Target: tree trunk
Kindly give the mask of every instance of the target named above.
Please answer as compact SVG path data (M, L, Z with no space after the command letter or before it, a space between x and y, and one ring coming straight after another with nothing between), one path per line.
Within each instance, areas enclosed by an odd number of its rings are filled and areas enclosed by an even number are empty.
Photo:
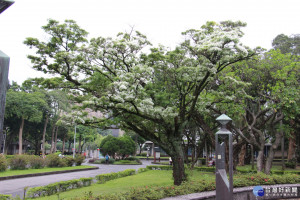
M55 122L53 125L51 139L51 145L50 154L54 152L54 140L55 128L56 130Z
M22 137L24 125L24 117L21 118L21 123L19 131L19 155L23 154L22 153L22 148L23 146L22 141Z
M287 159L290 160L294 158L295 158L296 154L296 135L294 131L293 130L290 134L289 141L288 156Z
M274 150L272 146L271 146L269 151L268 156L266 160L265 170L265 174L268 174L269 175L271 170L273 158L274 158Z
M209 162L208 154L207 141L205 138L205 150L206 156L206 160L205 163L207 167L208 165L208 160Z
M245 157L246 151L246 144L242 145L242 146L240 150L239 157L239 161L238 166L244 166Z
M68 145L68 153L71 152L71 143L72 145L71 140L69 140Z
M281 130L280 133L278 131L275 135L275 140L270 148L268 156L266 161L265 172L266 174L270 174L271 169L275 151L278 147L283 137L281 136L283 136L283 132Z
M53 154L54 153L57 151L57 146L56 148L57 142L58 128L57 126L56 128L55 135L54 147L53 151L54 150Z
M264 168L264 148L263 148L258 151L257 162L257 172L262 172Z
M42 147L42 156L44 159L45 153L45 140L46 130L48 122L48 115L46 115L46 118L43 131Z
M63 137L62 149L62 153L64 156L65 148L65 134Z
M251 145L251 169L254 170L254 148L252 144Z
M80 155L81 152L81 145L82 137L80 133L79 138L78 152Z
M183 181L187 180L186 173L185 175L184 160L184 155L181 143L181 141L173 141L172 144L172 146L174 150L170 156L171 156L173 165L173 171L174 185L180 185Z

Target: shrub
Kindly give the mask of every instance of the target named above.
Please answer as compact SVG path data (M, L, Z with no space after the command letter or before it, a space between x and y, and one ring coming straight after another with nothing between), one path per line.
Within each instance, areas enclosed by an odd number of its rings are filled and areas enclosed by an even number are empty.
M5 171L7 168L7 162L6 157L0 154L0 172Z
M100 164L105 164L106 162L106 160L105 159L101 159L99 160L95 160L95 162L93 163ZM113 164L115 161L115 159L111 158L109 158L108 162L109 164Z
M30 156L28 160L29 160L29 162L30 168L37 169L43 168L45 163L43 158L38 156Z
M138 174L139 173L145 172L150 170L147 168L139 168L138 170Z
M154 166L156 165L149 165L148 164L147 169L154 170L171 170L174 168L172 166L168 165Z
M49 154L48 156L47 154L46 161L46 165L49 167L60 167L65 166L65 163L61 161L63 160L57 155L59 154Z
M91 185L93 178L82 178L80 179L71 180L67 181L63 181L51 184L44 186L32 188L29 189L27 193L27 197L32 198L46 196L48 196L69 190L76 189L74 188L79 188Z
M146 155L148 154L144 152L139 155L145 157L148 156Z
M83 183L81 184L85 187L86 186L90 186L92 184L93 178L89 177L91 178L82 178L78 179Z
M76 166L80 166L83 162L85 158L84 156L80 154L76 154L75 157L75 164Z
M11 200L12 199L12 195L8 195L0 194L0 200Z
M14 157L10 159L10 168L14 170L22 170L26 169L28 161L27 160L27 156L25 155L15 155Z
M63 158L62 159L62 160L65 164L66 166L71 167L72 167L75 161L73 158L73 157L68 156Z
M110 180L113 180L118 178L128 176L133 175L137 172L133 169L129 169L119 172L116 173L112 172L114 173L102 174L98 175L95 177L98 182L99 183L101 184L106 182Z
M129 158L125 158L125 160L134 161L136 161L138 163L142 164L142 163L139 158L135 157L127 157Z
M297 165L297 159L295 158L289 160L287 160L289 161L285 163L286 167L289 168L295 169Z

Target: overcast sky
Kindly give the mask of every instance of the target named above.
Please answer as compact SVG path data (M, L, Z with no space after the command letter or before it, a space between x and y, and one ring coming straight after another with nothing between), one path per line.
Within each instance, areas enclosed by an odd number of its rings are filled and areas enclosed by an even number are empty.
M146 35L153 44L162 44L165 46L174 47L182 41L181 32L191 28L197 29L207 21L241 20L249 24L243 30L245 34L243 41L245 45L252 47L260 46L270 50L272 41L277 35L282 33L288 35L300 33L300 0L294 0L188 0L75 0L15 0L14 4L0 15L0 50L10 57L10 68L9 77L10 81L17 81L20 85L25 79L41 76L42 74L35 71L31 68L31 64L25 55L29 54L29 50L23 43L26 37L35 37L42 40L46 37L40 27L47 24L47 19L51 18L62 22L66 19L73 19L84 29L89 32L89 38L100 36L114 36L119 32L128 30L132 27Z

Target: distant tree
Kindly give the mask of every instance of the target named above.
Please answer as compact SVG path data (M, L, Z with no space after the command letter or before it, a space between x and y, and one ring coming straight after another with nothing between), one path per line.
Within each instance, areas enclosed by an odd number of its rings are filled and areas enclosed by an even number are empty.
M18 119L19 119L20 123L19 130L19 154L22 154L23 134L24 127L25 121L35 122L39 122L42 120L43 116L43 111L47 107L47 103L46 103L44 94L40 92L34 92L30 93L26 92L20 87L12 87L8 90L7 94L6 103L6 114L5 112L6 117L14 117Z
M289 36L283 34L279 34L281 35L276 36L272 43L273 48L275 49L279 49L283 54L290 53L294 55L300 55L300 34L297 34Z
M136 150L136 146L134 141L130 137L125 135L126 136L123 136L118 138L120 147L118 152L116 153L121 156L122 156L122 159L124 159L126 155L131 155L135 154Z
M120 144L119 140L115 137L111 135L109 135L105 137L102 141L100 145L101 150L100 150L103 155L105 155L107 154L114 158L115 158L115 153L119 151L120 149Z
M143 144L147 141L142 137L134 132L130 131L126 131L125 134L125 135L129 135L127 136L131 137L131 139L135 141L136 145L139 146L139 154L141 154Z

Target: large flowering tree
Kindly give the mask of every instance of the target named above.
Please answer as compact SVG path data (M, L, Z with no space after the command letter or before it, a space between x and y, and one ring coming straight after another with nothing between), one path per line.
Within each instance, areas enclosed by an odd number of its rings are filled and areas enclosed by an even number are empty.
M183 130L186 124L191 120L202 103L199 97L216 74L220 72L227 66L253 56L254 52L240 43L240 39L243 35L241 28L246 25L241 22L234 22L228 21L219 23L208 22L198 30L192 29L183 33L186 40L171 51L162 46L153 48L145 36L138 32L122 33L118 34L116 38L105 38L101 37L95 38L88 42L85 38L88 33L83 30L72 20L66 20L63 25L54 20L49 20L49 24L42 28L50 35L49 42L42 42L34 38L27 38L24 44L37 49L36 55L27 56L31 60L35 69L47 73L60 75L60 77L44 80L42 82L50 87L57 87L68 88L74 91L76 99L85 107L100 111L105 114L107 118L96 121L89 121L89 123L97 123L104 126L110 123L118 124L120 128L132 130L143 137L156 143L171 156L174 164L173 169L174 184L178 185L186 179L184 169L182 145Z

